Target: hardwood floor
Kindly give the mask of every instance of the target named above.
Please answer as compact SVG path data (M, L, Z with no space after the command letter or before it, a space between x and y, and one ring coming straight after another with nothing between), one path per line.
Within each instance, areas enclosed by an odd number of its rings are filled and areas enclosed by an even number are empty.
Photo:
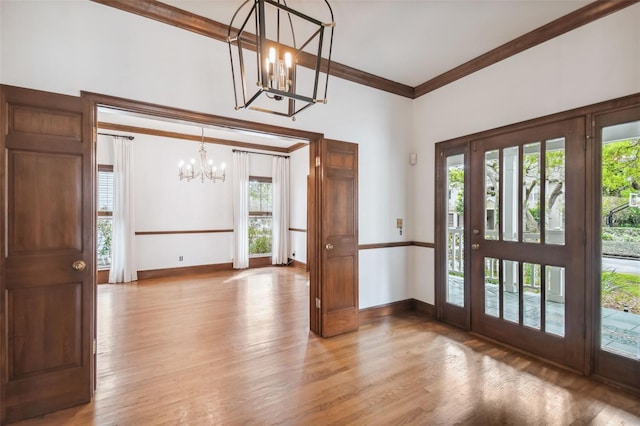
M477 424L555 425L570 424L640 424L640 398L504 349L449 326L414 315L387 318L362 325L358 331L325 340L308 332L308 299L307 274L295 268L266 268L233 273L222 272L204 276L151 280L129 285L103 285L98 287L98 387L92 403L22 422L16 425L213 425L260 424L325 425L360 424L379 425L402 424Z

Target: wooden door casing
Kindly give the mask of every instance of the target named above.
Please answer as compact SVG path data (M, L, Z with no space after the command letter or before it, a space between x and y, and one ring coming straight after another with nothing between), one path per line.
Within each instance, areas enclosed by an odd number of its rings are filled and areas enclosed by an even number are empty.
M3 190L3 245L2 296L2 345L4 357L1 368L3 389L2 400L2 421L11 422L90 401L92 392L92 358L94 290L93 281L94 262L93 211L94 189L93 154L89 127L86 125L81 98L7 86L1 86L2 106ZM79 259L86 264L85 270L74 270L71 265Z

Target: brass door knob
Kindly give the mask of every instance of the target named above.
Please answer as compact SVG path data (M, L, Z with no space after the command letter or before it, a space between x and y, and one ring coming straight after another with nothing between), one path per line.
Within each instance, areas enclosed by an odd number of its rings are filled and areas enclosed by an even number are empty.
M334 246L330 243L326 245L326 249L329 250L333 250Z
M78 260L74 262L73 261L72 268L77 271L81 271L85 270L86 266L86 263L82 260Z

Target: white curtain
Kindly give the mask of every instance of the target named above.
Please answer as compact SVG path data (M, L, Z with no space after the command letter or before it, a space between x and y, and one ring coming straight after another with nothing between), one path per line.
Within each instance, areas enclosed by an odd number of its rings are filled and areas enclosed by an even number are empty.
M247 152L233 152L233 212L234 236L233 267L236 269L243 269L248 268L249 264L248 218L249 212L249 157Z
M133 181L133 152L132 141L127 138L119 137L114 137L114 180L112 238L111 250L112 254L112 261L109 276L109 283L116 283L137 281L137 273L135 261L135 228Z
M289 231L289 158L278 156L274 156L272 162L273 213L272 242L272 264L277 265L288 264Z

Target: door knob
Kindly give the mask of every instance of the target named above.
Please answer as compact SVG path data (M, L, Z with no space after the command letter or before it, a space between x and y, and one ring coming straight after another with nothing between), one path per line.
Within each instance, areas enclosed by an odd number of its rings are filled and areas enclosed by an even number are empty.
M333 250L334 246L330 243L326 245L326 249L329 250Z
M78 260L74 262L73 261L72 268L77 271L82 271L86 268L86 264L85 262L81 260Z
M471 245L471 248L474 250L478 250L480 249L480 245L477 243L475 243Z

